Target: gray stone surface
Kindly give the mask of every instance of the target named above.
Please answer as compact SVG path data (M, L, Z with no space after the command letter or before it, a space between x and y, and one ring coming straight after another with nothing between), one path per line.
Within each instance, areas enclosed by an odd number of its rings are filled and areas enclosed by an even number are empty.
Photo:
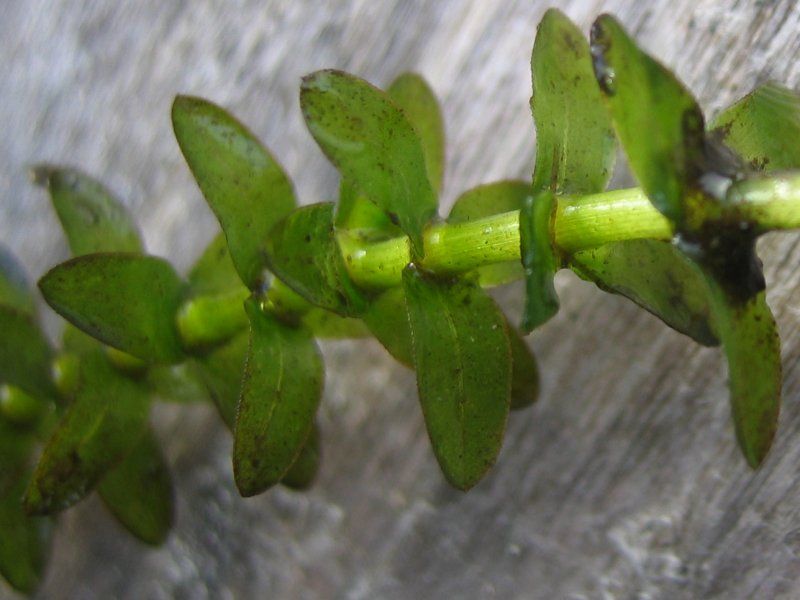
M230 440L209 409L160 410L156 417L178 482L178 527L163 549L145 549L122 532L92 497L62 517L42 598L747 598L800 597L800 415L797 359L800 354L800 253L797 234L783 234L761 244L774 309L784 341L785 402L776 446L763 468L751 474L737 452L730 423L722 361L718 352L698 347L625 302L567 276L557 280L564 306L558 317L531 338L545 376L541 402L513 419L500 463L486 480L466 495L450 489L437 470L416 404L413 374L392 362L373 341L325 344L328 375L322 417L325 461L318 485L304 495L278 490L245 502L235 494L229 467ZM72 164L104 179L124 200L140 221L149 249L186 268L216 227L180 157L169 127L169 105L176 92L199 94L232 108L272 148L293 178L303 203L331 198L337 180L303 127L297 103L299 76L319 68L338 66L383 85L401 70L414 69L426 75L443 101L449 140L445 205L463 188L493 179L529 175L535 140L527 103L530 92L529 58L535 27L548 3L535 1L218 1L4 0L0 8L0 236L36 275L66 257L66 246L44 195L27 184L25 165L42 160ZM679 72L710 112L769 77L795 87L800 77L800 10L790 0L719 2L711 0L576 0L559 6L585 28L602 11L614 12L646 47ZM503 297L512 311L518 307L522 290L512 287Z

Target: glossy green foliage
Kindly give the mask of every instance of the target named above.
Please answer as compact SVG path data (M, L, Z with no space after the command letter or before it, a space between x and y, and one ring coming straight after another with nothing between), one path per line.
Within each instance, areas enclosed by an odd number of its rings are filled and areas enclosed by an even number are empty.
M122 460L135 446L145 430L149 403L146 390L142 386L115 370L101 351L95 351L81 356L80 379L75 397L46 445L25 495L25 507L31 514L43 514L55 512L71 506L83 498L108 471Z
M71 169L44 165L34 168L34 180L49 191L52 203L67 238L72 254L76 256L100 252L142 252L143 246L135 223L125 208L101 183L78 171Z
M406 366L413 367L413 352L410 327L408 321L404 291L401 287L394 287L387 290L371 302L369 308L363 315L363 319L369 329L374 336L395 359Z
M712 136L716 136L749 163L750 168L760 171L771 172L800 167L800 146L797 142L800 137L800 94L772 82L759 86L746 96L720 113L709 125Z
M175 323L175 317L182 298L183 284L169 263L157 257L112 253L88 255L72 259L53 268L39 281L39 288L50 306L69 321L98 340L149 362L176 362L184 356Z
M172 110L173 127L179 146L206 200L219 220L226 237L232 260L244 283L251 289L258 289L263 282L263 261L260 251L260 245L274 225L294 208L295 200L291 184L280 166L254 135L225 110L205 100L179 95L174 102Z
M704 345L713 346L719 343L714 333L711 321L712 309L711 300L705 280L690 260L672 243L655 240L633 240L605 245L594 249L576 252L569 259L570 268L583 278L594 283L603 290L622 295L632 300L664 321L667 325Z
M321 203L302 207L294 211L274 228L267 239L264 249L270 270L285 283L301 296L313 304L346 316L356 316L365 309L365 301L350 279L333 229L334 207L333 203Z
M522 256L522 262L525 268L525 280L526 298L521 327L523 331L529 332L543 324L558 312L559 302L554 285L554 275L560 267L560 260L551 242L550 222L555 198L552 192L545 190L532 197L527 197L520 213L520 241Z
M512 364L512 372L510 402L510 409L515 410L520 410L533 404L538 397L539 389L539 372L536 360L531 350L518 331L509 324L507 325Z
M144 542L157 545L165 540L172 525L173 515L173 494L170 474L157 442L151 432L145 432L127 456L115 467L107 473L97 487L98 492L104 503L119 521L131 532Z
M321 454L320 431L318 425L315 423L299 455L281 481L282 484L291 489L301 491L309 488L313 482L319 470L321 458Z
M628 158L631 168L646 194L657 209L675 224L682 225L685 209L684 202L703 162L704 136L704 119L697 102L671 72L640 49L611 15L603 15L596 20L591 32L592 51L597 80L606 98L617 133Z
M412 334L414 362L421 405L434 452L448 481L462 491L473 487L493 464L501 448L510 404L512 370L510 345L504 317L492 300L475 284L465 280L445 281L434 279L410 265L403 272L403 282Z
M30 315L35 315L35 304L24 268L13 254L4 246L0 243L0 304Z
M304 78L301 88L301 107L309 130L323 151L339 170L343 177L362 194L386 212L411 239L412 255L423 256L422 231L436 213L437 196L428 178L423 144L403 110L385 93L358 78L338 71L327 70L317 72Z
M49 549L52 526L50 519L41 517L30 517L24 510L20 500L27 484L26 477L19 477L11 486L0 490L0 574L17 590L29 594L35 590L41 579Z
M439 104L434 93L426 81L419 75L415 73L404 73L397 77L389 86L386 91L390 97L403 111L419 137L423 150L428 178L431 185L436 191L440 191L442 187L445 163L445 138L444 123Z
M728 364L731 408L737 438L740 447L749 465L754 468L760 465L771 446L777 427L781 394L781 380L780 341L774 318L766 302L765 293L761 292L743 303L731 298L713 279L709 280L714 306L714 321Z
M595 80L589 46L583 34L566 16L556 9L549 9L538 26L531 59L533 90L531 106L536 128L537 142L533 187L535 193L548 189L557 195L594 193L604 190L611 176L615 157L615 142L612 124Z
M205 386L221 417L230 430L234 429L243 371L248 348L248 334L246 329L224 344L196 357L193 361L195 375Z
M456 223L467 222L497 214L521 209L526 199L531 196L531 184L523 181L505 180L477 186L461 194L454 204L447 218L448 223ZM477 271L480 283L484 287L499 285L521 278L524 273L520 261L510 261L479 267Z
M0 304L0 375L0 383L6 383L16 386L40 399L54 398L55 391L50 378L50 362L52 358L52 349L39 328L32 314L18 310L6 305Z
M199 295L226 294L243 286L231 259L224 233L219 232L208 245L193 266L188 275L188 282L192 295Z
M250 340L235 428L233 460L235 481L241 494L246 497L260 493L277 483L284 477L300 454L311 431L321 396L324 374L322 359L311 334L304 328L287 325L261 310L257 300L251 298L245 305L251 325Z
M375 241L392 237L398 237L403 234L401 229L393 223L387 213L356 190L355 186L342 179L339 190L339 198L336 208L335 227L340 230L344 229L358 233L362 238Z

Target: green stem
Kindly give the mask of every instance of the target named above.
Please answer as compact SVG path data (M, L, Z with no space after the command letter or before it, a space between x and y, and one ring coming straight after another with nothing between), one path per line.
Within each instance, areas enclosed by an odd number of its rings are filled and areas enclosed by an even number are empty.
M668 220L658 212L640 189L632 188L578 197L564 196L557 198L552 225L555 245L567 254L613 242L637 239L670 240L675 232ZM519 211L511 211L468 222L434 224L425 231L423 268L442 273L460 273L493 263L520 260ZM721 209L720 218L756 225L758 232L800 228L800 174L747 179L731 186ZM370 244L346 232L339 232L338 238L350 276L358 286L368 290L379 290L400 285L402 269L411 261L408 237L400 237ZM184 306L178 319L180 333L189 347L221 340L246 325L241 295L232 294L211 299L196 299ZM279 280L274 280L267 296L268 303L280 312L304 313L312 306Z

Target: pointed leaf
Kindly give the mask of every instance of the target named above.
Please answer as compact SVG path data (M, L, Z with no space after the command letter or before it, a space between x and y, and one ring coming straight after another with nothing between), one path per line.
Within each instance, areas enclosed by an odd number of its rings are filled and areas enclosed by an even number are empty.
M765 83L718 115L709 125L712 136L715 135L747 161L752 169L767 172L800 168L800 145L796 144L800 136L800 95L775 83Z
M302 207L294 211L274 228L268 238L264 249L270 270L279 278L301 296L313 304L345 316L356 316L364 309L365 301L350 279L333 229L334 207L332 203L321 203Z
M175 323L175 319L182 296L183 285L168 262L156 257L127 254L95 254L72 259L53 268L39 282L40 290L51 307L73 324L98 340L149 362L176 362L184 356Z
M158 545L165 540L171 528L173 519L173 492L170 474L157 442L150 431L146 431L132 450L121 462L107 473L98 486L98 492L104 503L124 527L138 538L149 544Z
M236 422L233 459L235 480L240 493L246 497L260 493L280 481L287 473L300 454L311 431L321 395L324 374L322 360L313 338L306 329L291 327L262 311L256 299L251 299L245 304L251 323L251 337Z
M294 208L295 200L291 184L281 167L253 134L222 108L202 99L179 95L174 102L172 110L173 127L179 146L206 200L219 220L226 237L231 258L243 282L251 289L259 288L263 281L263 263L259 248L274 224Z
M583 278L592 282L605 291L622 295L630 299L664 321L667 325L688 336L703 345L714 346L719 344L711 324L711 300L705 280L690 260L672 243L655 240L634 240L604 245L593 249L576 252L569 258L570 268Z
M428 178L422 142L400 107L389 98L388 94L351 75L336 71L329 70L317 72L304 78L301 89L301 107L309 130L323 151L339 170L343 177L352 182L359 191L386 212L410 238L414 255L423 256L422 231L436 213L437 198Z
M520 239L523 264L525 268L525 276L526 298L521 327L525 332L529 332L543 324L558 312L559 302L554 285L554 276L560 266L560 259L551 242L552 238L550 228L552 211L555 199L551 191L542 191L534 197L527 197L520 213Z
M556 195L593 193L603 191L611 176L615 157L615 143L612 123L595 80L589 46L581 31L562 13L555 9L550 9L545 14L538 27L531 59L533 90L531 106L536 127L537 144L533 183L534 194L549 188Z
M120 462L134 448L146 427L149 402L146 391L134 381L118 373L110 364L101 351L82 356L79 388L72 402L46 445L25 495L25 507L32 514L45 514L61 510L74 504L84 497L110 469Z
M291 489L301 491L309 488L313 482L319 470L321 455L319 426L315 423L302 450L290 469L281 481L281 484Z
M539 391L539 373L537 363L533 353L518 331L507 324L512 363L511 400L510 405L511 410L519 410L531 405L536 401Z
M386 90L391 99L402 109L419 137L423 150L428 178L434 190L441 191L445 162L445 136L443 119L438 101L433 91L425 80L419 75L415 73L403 73L394 80Z
M237 409L248 348L249 333L245 330L220 347L215 348L193 361L193 371L197 378L203 383L223 420L229 429L234 430Z
M674 223L681 225L684 215L684 201L700 172L703 156L705 140L703 115L695 99L669 70L638 48L619 23L609 15L601 15L592 27L591 39L596 77L605 96L618 134L632 170L647 195L657 209Z
M50 375L50 365L53 351L29 312L23 312L6 305L0 305L0 377L0 383L7 383L20 388L40 400L56 397L56 393Z
M72 254L76 256L100 252L130 252L139 253L144 250L135 222L123 204L112 195L101 183L77 170L47 165L34 167L33 176L35 181L49 191L52 203L67 238Z
M420 401L434 452L448 481L463 491L475 485L494 463L501 448L509 409L512 371L509 340L504 317L492 300L475 284L463 280L440 281L423 274L411 264L403 271L403 282L413 340L413 350Z
M188 283L193 295L204 295L226 293L242 287L241 281L231 259L224 233L218 233L208 245L192 268L188 275Z
M24 268L11 251L0 243L0 305L4 305L30 315L35 315L36 311L35 301Z
M728 367L731 407L736 434L739 445L749 465L753 468L758 467L764 459L771 446L777 427L781 395L781 368L780 341L774 318L767 304L763 291L744 302L729 296L720 285L709 279L713 299L715 325L727 359Z
M364 322L375 337L393 357L403 365L413 368L413 348L404 292L401 286L388 289L370 303L369 307L363 316Z
M449 223L467 222L497 214L521 209L525 201L532 194L530 182L507 180L481 185L465 192L456 200L447 219ZM520 261L516 260L481 267L477 269L479 280L482 287L488 287L502 284L522 278L524 271Z

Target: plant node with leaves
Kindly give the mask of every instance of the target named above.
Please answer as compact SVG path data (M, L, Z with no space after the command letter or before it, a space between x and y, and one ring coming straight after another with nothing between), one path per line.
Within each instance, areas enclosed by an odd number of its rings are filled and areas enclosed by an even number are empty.
M623 295L702 345L721 345L728 364L731 406L737 440L748 464L755 469L766 457L776 431L781 389L780 344L754 243L762 233L800 227L800 97L776 84L764 84L707 123L695 99L669 70L641 50L610 15L598 18L588 41L562 13L551 9L539 25L531 59L537 148L531 181L497 181L464 192L445 219L437 214L444 164L443 121L433 92L418 75L403 74L384 91L339 70L318 71L303 79L299 101L310 133L341 174L338 202L298 206L290 180L272 154L229 112L203 99L179 95L171 110L177 144L222 229L184 278L164 259L146 254L136 226L121 204L99 183L72 169L41 165L33 179L47 189L74 256L42 276L38 286L47 303L69 322L56 351L38 328L34 296L12 255L0 252L0 548L0 571L15 588L31 592L41 577L54 515L95 491L124 526L148 544L164 541L174 518L169 470L147 418L153 401L211 400L233 435L233 475L242 496L253 496L279 484L298 490L310 486L320 462L320 436L316 415L323 392L324 365L315 339L375 336L394 358L416 371L420 403L433 451L447 481L465 491L478 483L497 459L510 412L533 404L540 380L534 357L522 336L545 324L560 308L552 278L559 269L569 269L608 292ZM484 290L522 278L527 296L521 325L511 322ZM641 188L606 191L619 142Z

